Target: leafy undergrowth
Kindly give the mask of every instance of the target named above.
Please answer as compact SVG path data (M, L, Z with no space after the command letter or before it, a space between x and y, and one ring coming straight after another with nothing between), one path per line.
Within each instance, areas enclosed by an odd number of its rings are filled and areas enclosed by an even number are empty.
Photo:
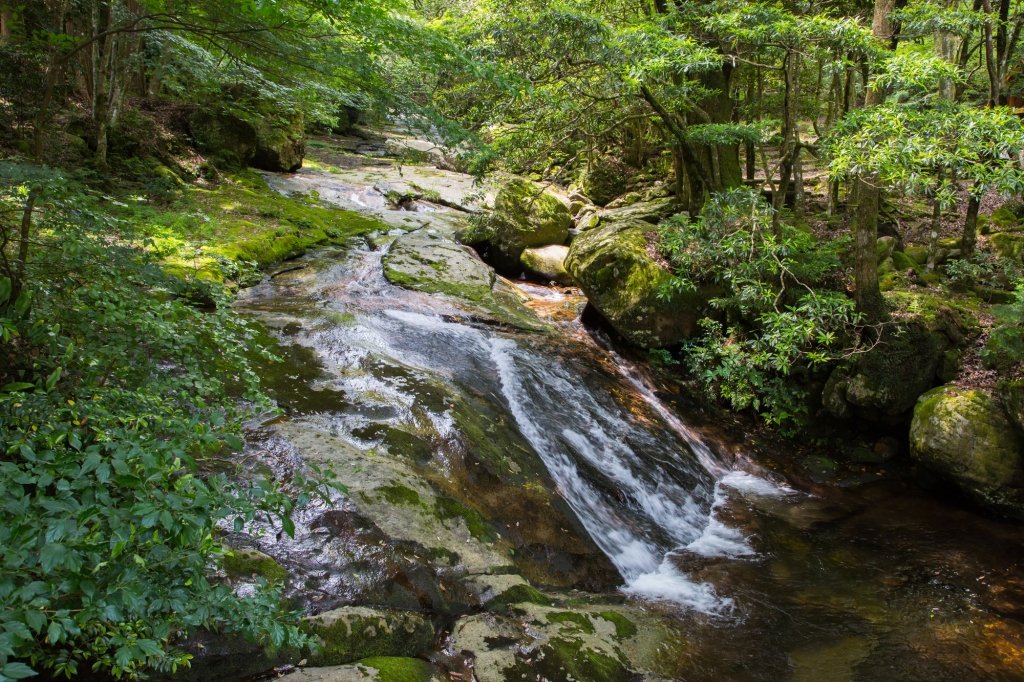
M282 608L279 587L264 581L252 596L241 596L217 575L225 560L222 531L272 517L284 532L292 532L291 511L325 489L300 471L288 481L275 482L238 470L231 453L239 448L242 421L269 407L248 358L261 352L253 330L228 307L225 288L213 283L203 293L217 305L202 310L193 305L195 286L169 272L164 260L178 251L154 249L155 219L171 215L145 206L115 205L63 172L27 164L0 165L0 207L5 217L31 215L32 231L26 266L0 257L0 511L0 678L20 679L41 671L70 677L91 671L127 679L188 664L190 656L174 646L180 637L201 628L238 632L270 646L304 646L309 640L295 625L298 615ZM314 239L338 214L258 192L251 178L185 197L211 214L202 235L217 253L240 253L238 244L279 229L303 233L295 239ZM186 245L198 243L190 232L199 222L161 227ZM292 247L272 243L257 255L265 263L291 254ZM252 217L273 208L279 211L265 224ZM342 227L351 233L362 227L355 222ZM317 222L296 226L300 215ZM19 222L5 220L5 235Z
M249 170L233 174L210 186L190 185L180 189L170 202L160 206L141 197L125 198L115 203L114 214L132 224L146 247L164 263L169 271L182 278L213 282L251 283L265 267L299 256L315 245L343 242L352 237L380 230L380 223L361 214L324 205L314 196L285 196L271 189L257 172Z

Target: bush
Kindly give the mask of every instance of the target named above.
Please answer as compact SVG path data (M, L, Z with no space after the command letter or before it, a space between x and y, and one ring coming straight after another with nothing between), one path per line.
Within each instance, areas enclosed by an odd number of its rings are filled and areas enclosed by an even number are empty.
M259 477L237 475L228 455L240 447L239 424L252 408L266 405L245 354L254 344L252 331L229 309L219 289L209 289L219 305L206 313L186 303L184 283L171 278L134 247L130 226L110 221L87 193L59 175L38 188L46 200L24 292L13 301L10 277L0 275L0 506L5 516L0 535L0 676L16 680L34 670L69 676L89 670L135 679L147 670L172 671L190 659L172 646L176 638L200 627L240 632L274 645L301 645L307 641L281 607L278 592L267 585L251 598L239 597L229 586L211 578L226 553L219 538L227 528L239 530L258 516L275 518L290 533L289 512L318 488L298 476L286 489ZM32 182L7 173L2 208L18 208Z
M811 235L781 223L775 230L772 211L756 191L736 189L713 196L696 222L688 223L684 217L676 217L663 224L662 245L675 270L666 295L673 289L694 290L703 283L720 284L726 293L710 302L728 322L707 318L701 324L707 334L683 346L682 360L713 397L725 398L735 409L754 409L768 422L777 424L801 420L805 414L805 392L789 377L792 373L820 366L851 350L859 320L853 301L839 292L817 289L839 269L839 252L846 242L839 240L818 246Z

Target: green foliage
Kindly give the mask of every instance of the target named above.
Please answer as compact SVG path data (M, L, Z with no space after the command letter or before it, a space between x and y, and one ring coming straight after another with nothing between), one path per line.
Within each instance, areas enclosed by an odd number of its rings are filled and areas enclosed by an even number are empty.
M129 245L135 240L128 225L109 219L92 195L65 178L56 190L43 195L27 287L18 301L10 301L10 281L0 280L0 499L5 519L0 535L0 675L11 680L26 675L29 668L70 677L90 670L133 679L148 670L169 671L188 663L189 656L173 647L174 639L199 627L238 631L273 646L306 644L291 615L281 609L278 590L266 585L254 596L243 598L210 576L226 553L219 539L226 529L239 531L256 518L271 519L291 533L290 511L323 488L300 474L283 486L235 469L229 454L241 447L239 424L253 410L267 407L245 355L254 345L253 331L232 312L218 287L207 289L216 307L201 311L188 303L191 293L181 281L167 276L147 253ZM18 207L35 171L22 169L21 179L2 194L3 208Z
M706 317L701 323L705 335L684 345L682 361L712 396L724 399L737 409L754 409L769 423L782 424L805 417L804 392L792 383L790 374L820 366L848 352L859 320L852 300L839 293L812 288L839 267L838 252L842 244L816 245L810 235L785 225L773 231L771 210L754 190L739 189L714 196L694 223L672 218L662 229L663 246L676 271L668 289L693 290L704 283L718 285L724 293L710 302L732 323Z
M952 259L945 264L943 268L951 286L963 290L978 285L1000 289L1009 288L1010 283L1017 280L1023 275L1020 265L1011 259L999 257L987 251L976 251L970 258Z
M858 110L847 116L823 143L830 162L829 170L833 178L871 177L890 190L935 198L944 209L954 207L958 200L958 182L972 182L972 192L979 195L992 188L1008 195L1024 191L1024 174L1015 162L1017 153L1024 148L1024 127L1011 110L1004 108L984 109L946 102L927 108L909 105L891 104Z
M996 318L996 322L980 355L984 365L1009 375L1024 363L1024 279L1017 283L1014 303L995 306L992 311Z

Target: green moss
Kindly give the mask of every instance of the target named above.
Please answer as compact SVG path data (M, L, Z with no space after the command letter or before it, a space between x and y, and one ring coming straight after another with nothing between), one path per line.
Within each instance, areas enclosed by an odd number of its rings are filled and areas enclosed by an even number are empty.
M472 536L481 542L490 543L494 542L499 538L479 512L450 497L439 497L435 503L435 512L439 518L444 519L461 518Z
M554 606L554 601L533 587L525 584L520 584L512 587L504 591L489 602L489 606L509 605L526 603L530 603L545 606Z
M432 651L435 632L430 622L420 615L411 612L379 610L356 607L347 607L326 613L305 621L305 629L319 638L319 647L309 655L313 665L342 665L370 657L414 657L427 655Z
M1012 259L1019 261L1024 261L1024 234L996 233L989 236L989 243L999 256Z
M614 624L616 631L616 638L623 639L635 636L638 630L635 624L625 616L615 611L603 611L597 614L599 617Z
M287 571L273 558L259 551L247 549L233 549L223 558L223 566L225 571L230 578L248 578L261 577L272 583L281 583L287 579Z
M371 657L358 661L358 665L374 669L377 674L375 681L380 682L429 682L432 677L432 668L428 662L419 659L402 657Z
M341 243L353 236L371 233L385 228L381 223L358 213L320 205L314 197L287 197L271 189L259 174L253 171L242 171L211 187L190 186L169 206L125 202L116 208L127 221L138 227L147 240L147 246L165 263L169 271L186 278L194 277L210 281L241 280L246 271L238 266L243 262L262 268L300 255L313 246L328 243Z
M1008 203L1000 207L993 212L990 217L990 221L994 227L1000 230L1010 229L1018 227L1021 221L1021 217L1017 215L1018 207Z
M548 613L546 617L549 622L563 624L568 623L583 632L592 635L595 631L593 624L587 616L581 613L571 612L555 612Z
M928 255L928 248L925 246L910 246L905 248L903 253L911 260L918 265L922 265L926 264Z
M410 506L418 506L422 504L422 500L417 492L405 486L397 484L378 488L377 487L376 492L387 501L392 504Z
M635 677L618 658L584 646L580 640L555 638L542 647L537 660L528 664L524 661L517 666L516 672L528 669L531 678L538 673L546 679L557 680L575 679L591 682L627 682Z

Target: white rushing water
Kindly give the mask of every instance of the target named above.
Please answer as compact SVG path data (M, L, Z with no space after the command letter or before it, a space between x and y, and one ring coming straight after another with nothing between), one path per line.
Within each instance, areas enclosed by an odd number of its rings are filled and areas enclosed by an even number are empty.
M638 377L626 374L631 385L662 422L655 436L651 423L645 423L581 377L579 367L568 367L555 357L511 338L421 313L391 310L385 313L406 331L419 330L420 348L404 359L426 369L450 368L458 362L451 353L474 359L475 371L480 372L484 354L496 372L501 395L520 432L542 460L561 493L595 543L610 559L626 581L622 591L639 597L667 601L710 614L726 613L733 604L728 597L717 595L709 585L691 579L676 567L673 556L684 551L706 557L744 558L755 554L742 532L721 522L716 513L733 491L774 497L787 491L757 474L729 470L713 453Z

